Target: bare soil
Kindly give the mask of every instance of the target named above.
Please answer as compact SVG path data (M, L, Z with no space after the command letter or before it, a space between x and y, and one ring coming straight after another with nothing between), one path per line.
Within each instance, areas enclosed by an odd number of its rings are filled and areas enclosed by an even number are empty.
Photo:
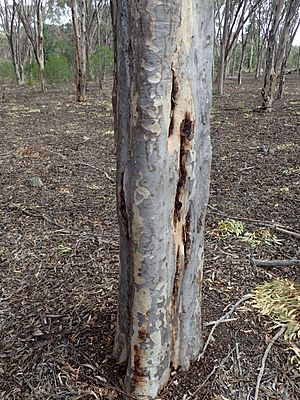
M53 88L43 95L34 88L18 88L7 86L0 89L0 135L0 399L121 399L122 369L116 366L111 355L116 318L118 266L118 232L114 188L115 159L112 109L109 89L99 92L95 87L90 87L87 103L76 104L72 87ZM300 232L299 209L300 165L300 80L298 75L288 75L285 98L275 104L273 113L260 113L260 83L247 76L241 87L229 78L222 98L215 96L212 117L213 161L210 206L207 218L206 253L203 294L204 323L218 319L235 303L258 284L281 277L300 282L299 266L263 268L254 266L250 258L273 259L300 258L299 238L270 227L270 233L278 238L275 242L254 244L243 242L235 236L221 237L224 232L216 230L220 221L228 217L238 220L244 218L245 230L251 232L275 222L294 232ZM266 346L275 333L274 324L268 317L264 317L244 302L231 316L233 321L218 325L203 360L194 362L190 370L173 372L171 382L161 395L162 400L212 399L253 400L258 371ZM281 337L275 343L268 357L258 399L300 400L300 372L293 360L294 353L289 343ZM204 341L208 336L211 326L204 329Z

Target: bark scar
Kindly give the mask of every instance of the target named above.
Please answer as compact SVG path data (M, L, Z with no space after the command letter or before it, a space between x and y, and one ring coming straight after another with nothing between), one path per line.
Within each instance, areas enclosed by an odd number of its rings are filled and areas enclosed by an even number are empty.
M124 183L124 172L122 172L121 178L121 182L119 196L120 204L119 209L120 207L120 212L122 219L123 225L125 232L127 240L129 241L129 222L126 204L125 198Z
M168 137L169 137L173 134L174 130L174 111L177 104L178 95L179 89L179 84L178 79L175 72L174 68L172 67L172 80L171 99L171 104L170 119L169 132Z

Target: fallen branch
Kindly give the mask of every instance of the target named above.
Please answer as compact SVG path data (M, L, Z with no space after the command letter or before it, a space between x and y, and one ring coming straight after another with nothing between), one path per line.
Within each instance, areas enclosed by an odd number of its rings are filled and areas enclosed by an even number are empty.
M222 316L219 320L215 321L215 323L212 328L209 335L207 340L200 355L198 357L198 361L203 357L208 346L212 338L213 334L215 330L218 326L220 324L226 320L228 319L228 318L241 303L251 298L251 295L249 294L243 297L236 302L226 314Z
M259 373L257 378L257 382L256 384L254 400L258 400L258 398L260 387L261 380L263 376L265 368L267 357L272 347L278 338L285 332L286 328L287 327L281 327L281 328L275 335L271 340L268 345L263 356L261 365Z
M275 222L265 220L261 220L243 217L239 216L235 216L229 215L223 212L212 206L208 205L209 210L207 211L213 214L221 215L222 216L229 219L233 219L251 223L256 224L260 226L267 226L274 229L278 231L295 237L300 239L300 233L293 231L291 228L283 226Z
M261 267L268 267L285 266L300 265L300 260L296 259L284 260L264 260L256 259L252 258L251 261L252 261L254 265Z
M277 226L275 224L274 229L280 232L285 233L292 236L296 237L296 238L300 239L300 233L293 231L285 229L281 228L283 227Z

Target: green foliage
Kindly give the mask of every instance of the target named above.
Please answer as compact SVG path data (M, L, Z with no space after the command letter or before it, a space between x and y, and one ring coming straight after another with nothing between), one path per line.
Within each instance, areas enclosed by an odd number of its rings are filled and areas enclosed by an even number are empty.
M11 62L7 60L0 62L0 82L8 82L10 83L15 82L16 78L15 79L15 74L13 66Z
M58 250L61 255L66 254L72 251L72 248L68 246L63 243L58 246Z
M245 233L242 238L241 236L241 241L245 242L251 245L252 246L257 246L261 244L274 245L272 244L280 245L283 243L278 239L276 235L273 234L269 228L267 228L263 227L253 232L245 232Z
M289 56L287 64L287 68L288 70L291 69L293 70L297 68L298 64L299 56L299 46L292 46Z
M38 66L35 61L31 63L27 63L25 66L25 73L26 83L29 85L33 85L38 84L39 80L39 71Z
M65 57L52 54L48 58L48 59L45 64L45 73L47 82L52 83L62 83L71 81L73 78L73 74L66 58Z
M276 324L286 327L285 338L291 341L300 338L300 285L290 280L280 278L271 282L260 285L253 290L250 302L254 308L258 309L263 315L266 315L273 319Z
M113 58L113 54L112 50L108 47L106 46L98 45L95 52L92 53L89 58L89 71L91 76L97 77L101 79L106 75L104 74L111 74L113 70L114 61Z
M281 241L272 233L270 228L264 227L258 229L252 232L246 231L245 224L241 221L236 220L232 219L228 219L219 221L217 228L206 232L220 239L227 239L230 237L235 237L244 242L252 246L256 246L264 244L271 245L282 245Z
M243 234L245 230L245 226L243 222L232 219L225 219L227 220L222 220L218 223L218 227L211 231L212 234L219 237L224 239L233 236L239 237Z

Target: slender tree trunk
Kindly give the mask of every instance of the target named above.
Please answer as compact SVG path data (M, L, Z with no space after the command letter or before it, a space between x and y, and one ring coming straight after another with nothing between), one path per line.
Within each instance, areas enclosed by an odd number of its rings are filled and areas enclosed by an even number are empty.
M252 36L251 34L250 43L249 55L248 68L248 72L251 73L253 68L253 49L254 51L253 40Z
M292 44L294 40L296 34L299 28L300 24L300 20L296 19L295 19L294 23L294 27L290 29L290 34L288 39L286 43L286 48L283 56L281 61L279 77L279 83L277 95L277 99L281 99L283 95L284 91L285 79L286 68L289 56L292 48ZM299 8L299 4L298 2L298 6ZM297 12L296 15L297 17Z
M44 44L43 23L43 19L42 0L38 0L36 4L37 8L36 12L37 14L37 30L36 34L37 40L37 60L39 69L40 81L41 91L44 92L46 91L45 69L44 50Z
M88 53L87 26L86 16L87 12L87 1L85 0L81 0L81 7L80 30L80 50L81 54L80 58L81 64L81 68L82 90L82 101L86 101L87 79L87 65Z
M290 50L288 49L286 49L285 55L284 55L282 60L281 61L281 67L279 75L279 82L277 94L277 98L279 101L282 97L284 92L285 78L286 64L287 66L288 57ZM289 46L289 44L286 44L286 46Z
M79 25L78 11L77 4L77 0L71 0L71 7L73 27L75 40L75 60L76 82L76 94L78 102L82 102L86 101L86 53L84 45L85 45L85 39L82 34L83 32L81 31L84 25L85 21L82 21L82 14L81 17L81 25ZM81 4L82 10L86 10L83 4L86 1L82 0Z
M157 0L113 0L112 8L115 43L116 75L113 100L116 119L117 158L117 195L120 230L120 275L118 319L114 350L118 362L127 364L124 390L140 399L154 399L169 379L170 368L187 367L198 356L202 346L201 327L201 290L203 259L204 222L208 198L211 151L209 135L210 123L213 26L213 3L209 0L166 0L163 4Z
M244 31L242 28L242 37L241 50L241 54L239 66L238 75L238 85L241 85L242 83L242 73L244 60L245 54L245 49L247 41L247 37L245 40L244 35Z
M281 32L280 39L280 45L276 60L276 65L275 69L279 70L279 82L277 94L277 99L281 99L283 95L285 82L285 77L286 67L294 38L299 28L300 24L298 11L300 4L300 0L292 0L287 11L283 27Z
M276 47L276 41L282 7L283 9L284 0L273 0L273 15L271 27L268 40L266 60L266 66L265 71L264 84L261 92L263 100L262 108L267 111L271 111L273 102L274 92L274 88L276 81L275 63Z
M236 69L236 52L237 46L235 46L232 53L232 57L231 72L231 76L234 76Z
M255 72L255 78L258 79L261 74L261 70L262 56L262 48L261 51L258 52L257 61Z
M223 33L222 38L220 52L220 60L218 78L218 93L223 96L224 83L224 79L226 64L226 60L225 55L226 45L228 37L228 32L229 28L228 23L229 18L230 4L231 0L226 0L225 4Z

